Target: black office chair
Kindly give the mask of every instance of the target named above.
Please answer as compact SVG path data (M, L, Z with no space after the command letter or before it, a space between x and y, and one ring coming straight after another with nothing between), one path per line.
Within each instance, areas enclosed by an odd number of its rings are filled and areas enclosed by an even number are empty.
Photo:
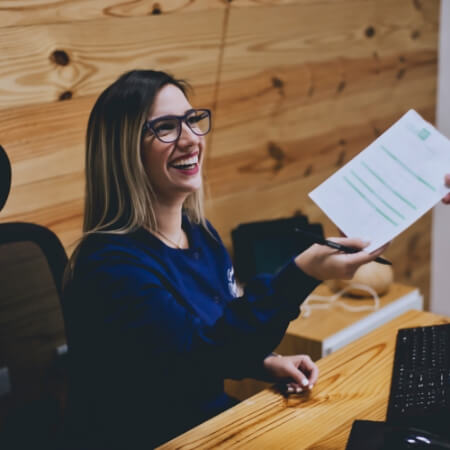
M9 195L11 184L11 167L9 159L4 149L0 145L0 212L4 206Z
M3 370L3 394L0 387L0 448L42 448L51 449L54 444L54 437L62 424L62 404L64 400L64 379L62 375L61 358L57 358L57 348L64 349L65 335L60 303L63 273L67 262L67 255L58 237L50 230L37 224L20 222L0 223L0 368L8 368ZM7 201L11 182L11 166L5 150L0 145L0 211ZM6 391L9 383L11 392Z

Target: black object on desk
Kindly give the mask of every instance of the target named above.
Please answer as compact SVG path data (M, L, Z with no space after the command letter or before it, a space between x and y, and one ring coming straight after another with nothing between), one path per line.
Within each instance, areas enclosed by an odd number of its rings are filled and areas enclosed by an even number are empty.
M246 282L256 275L262 273L275 273L292 258L306 249L314 242L311 237L297 233L296 228L306 229L315 236L323 237L323 229L321 223L310 223L305 215L297 215L292 217L245 223L238 225L231 233L233 246L234 262L237 276L240 281Z
M395 352L387 414L387 422L379 422L356 420L353 424L347 445L347 450L363 449L370 450L431 449L450 449L450 323L432 326L418 327L400 329L397 334Z
M391 423L413 426L450 437L450 323L431 326L400 329L397 335L395 353L387 415L387 421Z
M349 438L347 443L346 450L398 450L409 449L450 450L450 440L443 437L422 429L407 426L395 425L390 423L364 420L356 420L353 424Z

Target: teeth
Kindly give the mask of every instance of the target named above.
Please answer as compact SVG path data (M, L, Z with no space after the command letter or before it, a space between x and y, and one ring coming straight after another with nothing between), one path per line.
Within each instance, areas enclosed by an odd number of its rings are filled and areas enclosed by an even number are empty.
M170 164L175 167L182 166L197 164L198 162L198 155L196 155L194 156L180 160L178 160L174 163Z

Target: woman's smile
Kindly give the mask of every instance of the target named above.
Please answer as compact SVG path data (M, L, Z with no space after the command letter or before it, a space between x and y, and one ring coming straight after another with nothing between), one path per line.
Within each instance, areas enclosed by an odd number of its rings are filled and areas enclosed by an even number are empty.
M176 170L186 175L195 175L200 170L199 163L199 152L193 152L193 153L175 158L169 162L168 167Z

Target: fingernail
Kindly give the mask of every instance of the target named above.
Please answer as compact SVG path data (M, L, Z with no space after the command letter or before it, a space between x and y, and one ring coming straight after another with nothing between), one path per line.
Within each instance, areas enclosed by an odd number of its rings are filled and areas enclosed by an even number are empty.
M302 381L302 385L306 387L309 383L307 379L303 379Z
M309 386L309 390L312 390L314 386L314 384L312 384Z
M288 386L287 388L287 392L290 393L294 392L294 388L292 386Z
M296 393L299 393L303 391L304 390L300 387L296 387Z

